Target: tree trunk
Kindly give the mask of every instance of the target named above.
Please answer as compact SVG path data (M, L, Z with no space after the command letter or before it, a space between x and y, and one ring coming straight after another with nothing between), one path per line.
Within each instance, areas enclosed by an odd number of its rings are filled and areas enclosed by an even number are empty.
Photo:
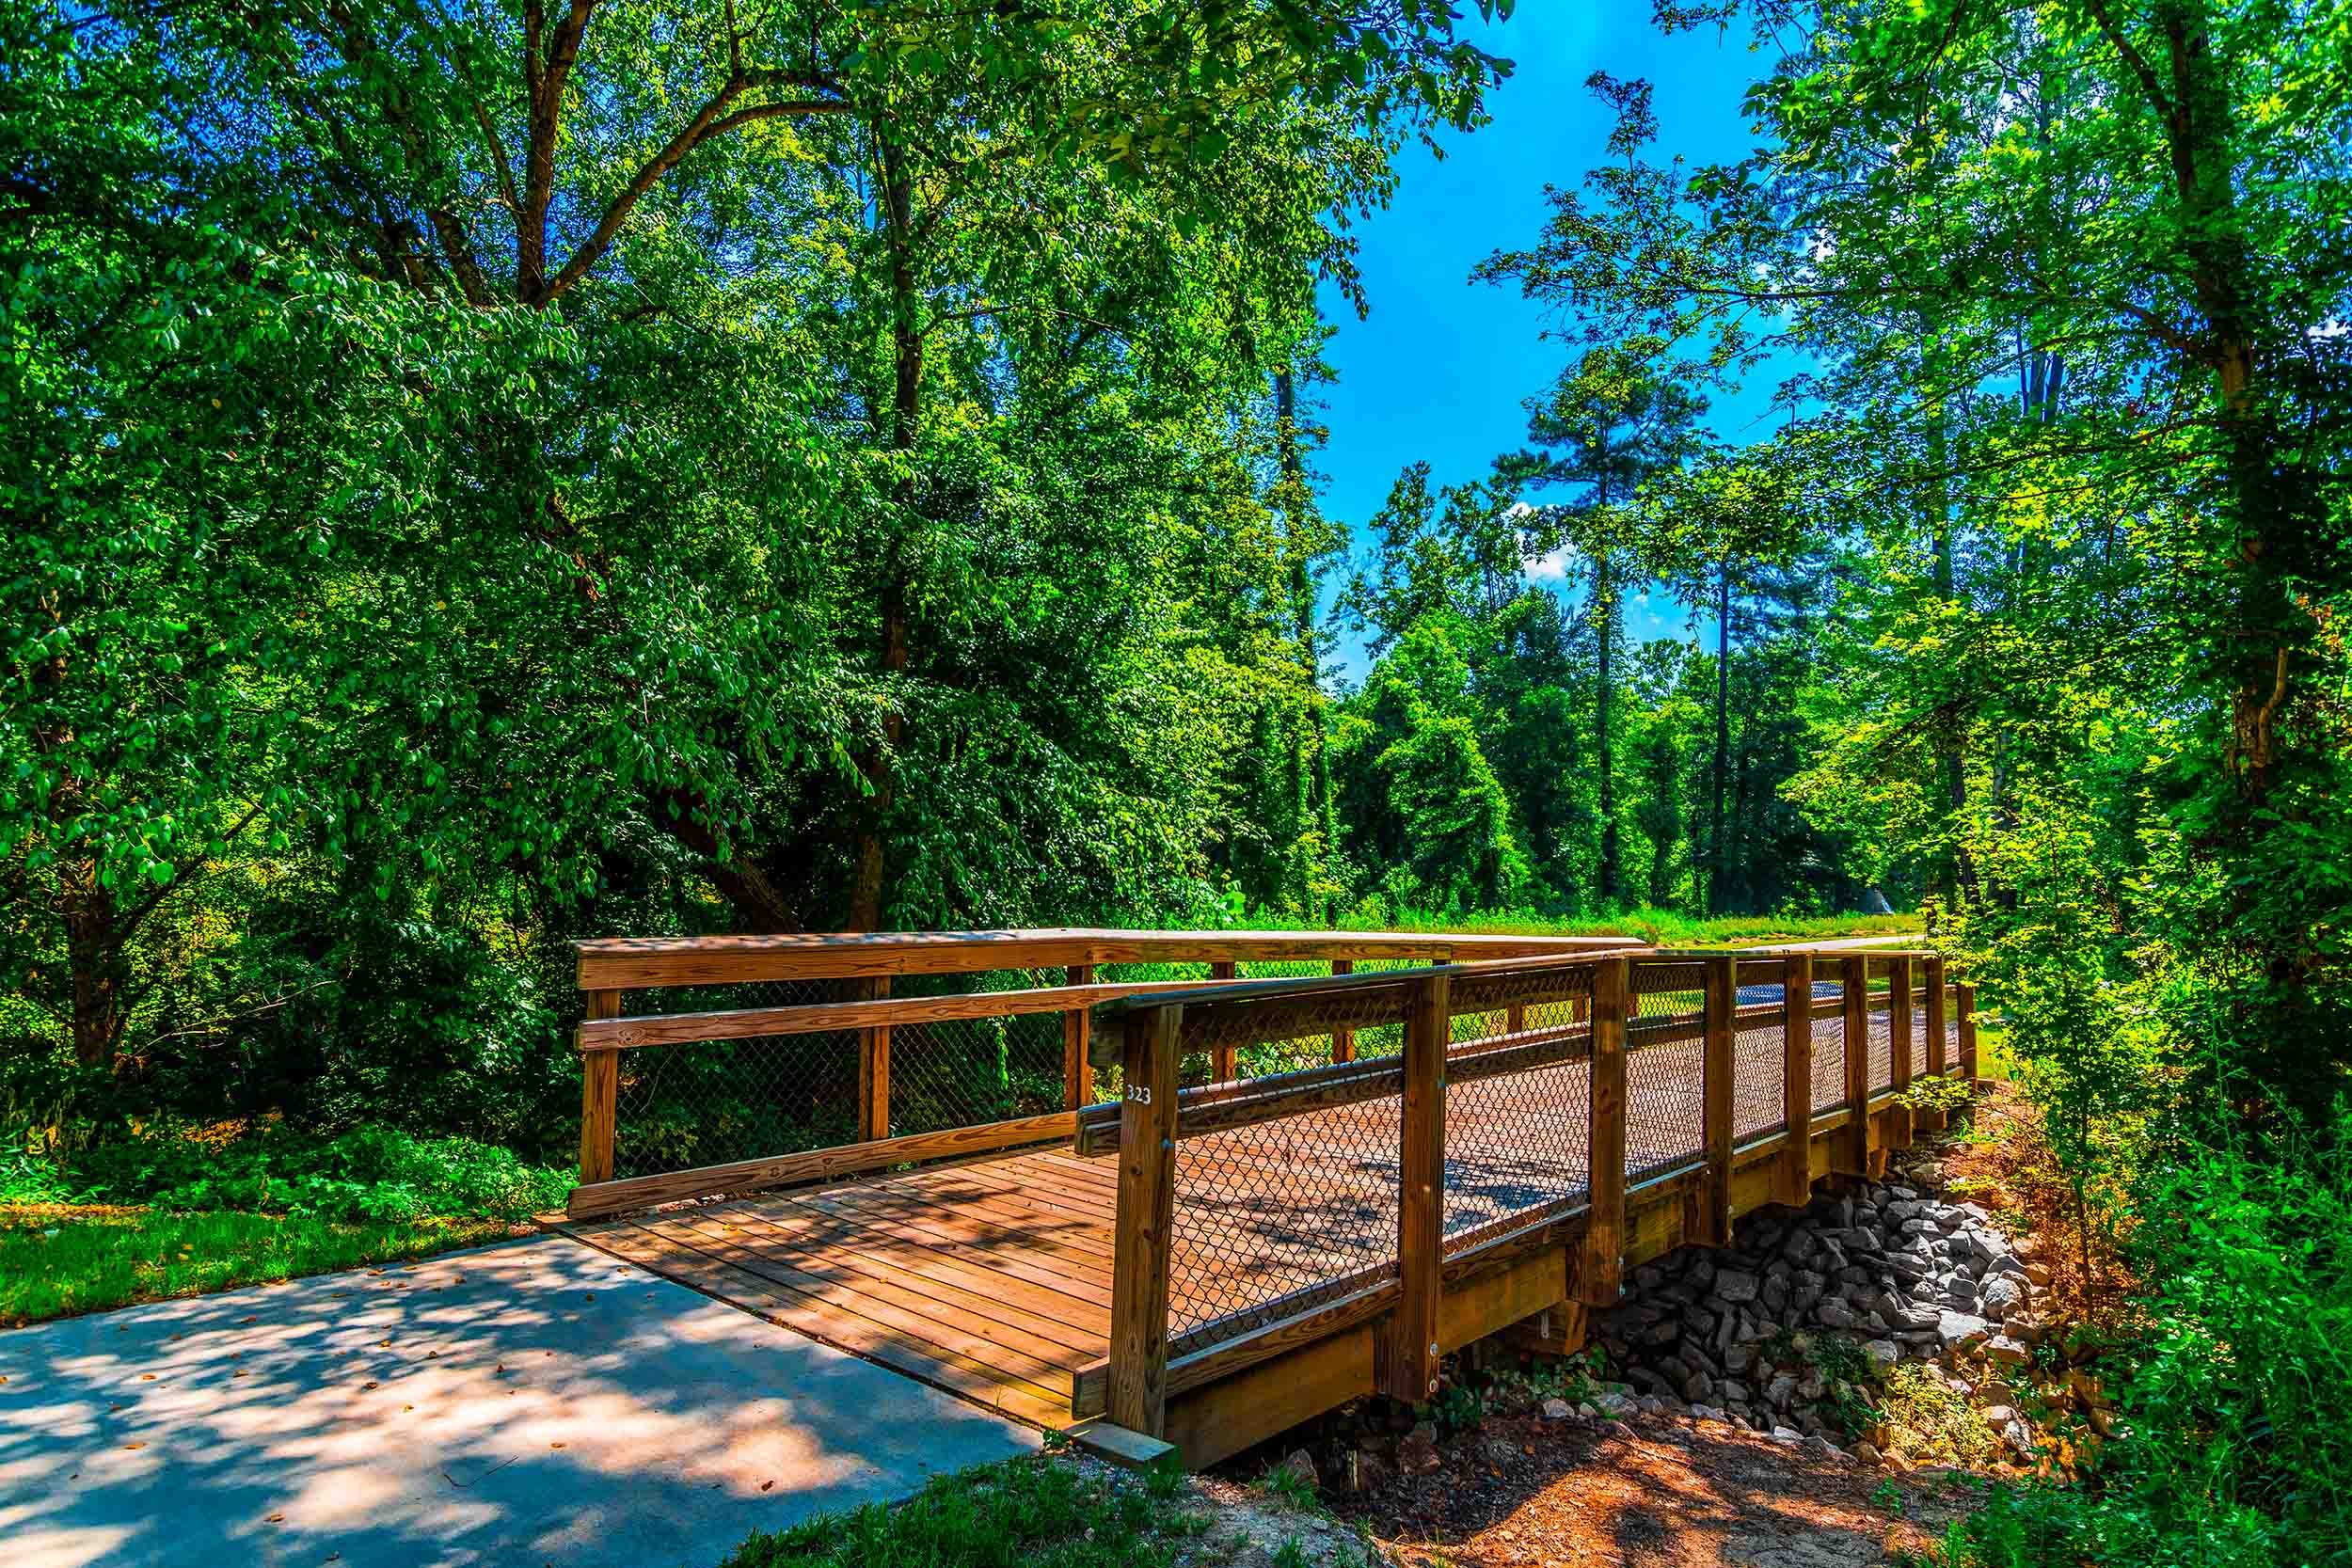
M1729 747L1728 701L1728 657L1730 637L1731 569L1728 556L1722 564L1718 592L1718 671L1714 748L1712 762L1712 796L1707 913L1724 913L1724 879L1728 858L1725 838L1724 806Z
M76 1063L87 1069L111 1065L121 1029L120 1004L126 977L123 948L113 895L99 883L94 863L78 859L59 877L72 990L72 1037Z
M894 379L890 445L898 451L912 451L917 441L922 406L923 341L919 327L913 255L913 192L901 150L885 135L881 138L884 186L883 219L889 260ZM846 927L853 931L881 929L887 876L885 836L895 796L895 758L903 738L903 720L895 692L884 700L882 739L860 761L869 789L861 809ZM909 625L902 554L895 539L885 552L880 603L881 632L880 667L886 678L902 674L909 667ZM917 499L912 477L899 483L900 529L906 528Z
M1943 847L1932 873L1934 890L1947 909L1963 906L1973 899L1973 876L1962 837L1965 800L1965 768L1960 719L1955 713L1938 727L1934 741L1934 800ZM1950 602L1956 584L1946 413L1940 398L1931 402L1927 411L1925 518L1931 554L1931 587L1940 603Z
M1601 819L1599 889L1604 905L1613 909L1622 902L1621 849L1613 783L1612 717L1613 690L1613 657L1617 613L1615 570L1612 552L1606 546L1596 553L1595 592L1597 620L1598 697L1597 711L1597 768L1598 807Z
M1292 735L1292 784L1297 832L1315 835L1319 847L1298 872L1304 884L1296 890L1307 917L1330 925L1337 911L1313 891L1335 850L1336 819L1330 790L1327 720L1320 677L1313 577L1308 547L1307 513L1311 500L1299 441L1294 370L1287 363L1276 372L1274 384L1287 541L1291 556L1289 586L1295 652L1305 678L1305 723Z

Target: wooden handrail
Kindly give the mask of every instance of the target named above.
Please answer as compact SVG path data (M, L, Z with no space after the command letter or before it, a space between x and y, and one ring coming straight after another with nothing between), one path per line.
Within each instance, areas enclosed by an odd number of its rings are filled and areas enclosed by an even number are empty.
M1632 937L1335 931L1151 931L1110 928L1065 927L955 932L819 933L677 938L605 938L574 942L580 988L587 990L923 974L947 974L1143 962L1260 962L1343 958L1354 960L1500 958L1598 952L1640 943Z

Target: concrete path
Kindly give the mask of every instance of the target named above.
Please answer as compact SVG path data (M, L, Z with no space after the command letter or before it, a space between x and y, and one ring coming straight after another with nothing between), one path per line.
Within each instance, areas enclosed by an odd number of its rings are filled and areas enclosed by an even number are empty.
M752 1530L780 1528L819 1512L912 1494L932 1474L1035 1449L1037 1434L912 1381L707 1299L564 1237L542 1237L421 1261L116 1311L0 1334L0 1556L10 1568L276 1565L713 1568Z

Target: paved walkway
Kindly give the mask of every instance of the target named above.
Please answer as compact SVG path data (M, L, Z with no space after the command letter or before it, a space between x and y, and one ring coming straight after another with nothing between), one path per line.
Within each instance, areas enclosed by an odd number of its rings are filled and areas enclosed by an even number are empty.
M0 1334L0 1536L8 1568L334 1564L339 1568L473 1564L712 1568L751 1530L780 1528L816 1513L913 1493L931 1474L1034 1449L1037 1433L561 1237L543 1237L441 1258L112 1312Z

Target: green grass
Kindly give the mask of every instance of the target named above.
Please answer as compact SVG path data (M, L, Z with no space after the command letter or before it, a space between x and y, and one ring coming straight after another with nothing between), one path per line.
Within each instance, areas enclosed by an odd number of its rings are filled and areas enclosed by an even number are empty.
M1607 917L1567 920L1548 919L1528 914L1454 915L1406 911L1394 922L1396 929L1511 935L1622 935L1669 946L1749 945L1768 942L1919 934L1925 929L1921 916L1915 914L1807 916L1775 915L1697 917L1677 911L1644 908Z
M525 1163L506 1148L460 1136L420 1136L398 1129L363 1125L325 1136L267 1119L205 1125L161 1119L16 1136L0 1159L0 1326L426 1255L502 1238L532 1213L560 1205L570 1184L567 1173Z
M511 1233L509 1222L493 1218L437 1218L345 1223L313 1217L237 1212L172 1212L145 1209L91 1210L30 1204L0 1209L0 1326L11 1326L151 1300L169 1298L415 1257L498 1239Z
M781 1532L753 1534L721 1568L1164 1568L1209 1528L1203 1512L1190 1505L1187 1478L1173 1469L1144 1474L1091 1472L1049 1455L981 1466L935 1479L916 1497L898 1506L870 1505L852 1513L827 1516Z

